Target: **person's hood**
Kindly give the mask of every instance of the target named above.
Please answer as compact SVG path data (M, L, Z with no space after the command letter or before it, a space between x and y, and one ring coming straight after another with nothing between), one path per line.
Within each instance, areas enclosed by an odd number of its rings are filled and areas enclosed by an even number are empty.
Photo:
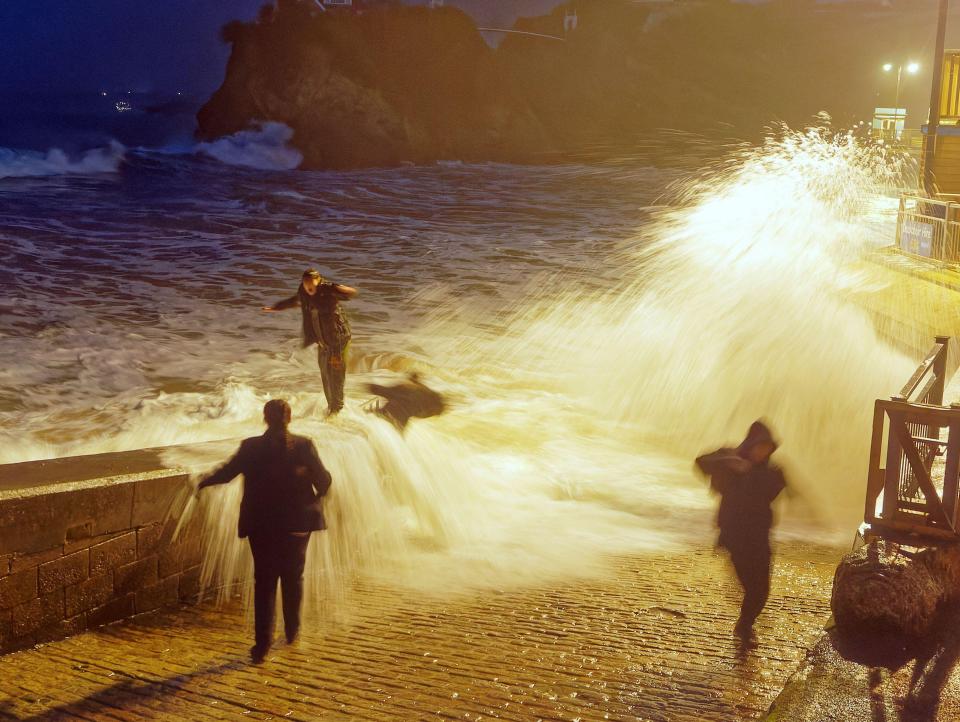
M738 453L743 454L752 447L762 443L770 443L775 451L779 445L768 426L762 421L758 420L753 423L749 429L746 437L737 449Z

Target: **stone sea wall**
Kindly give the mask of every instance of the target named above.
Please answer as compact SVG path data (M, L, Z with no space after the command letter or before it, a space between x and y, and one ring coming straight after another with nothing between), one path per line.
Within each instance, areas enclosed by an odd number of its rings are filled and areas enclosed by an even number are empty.
M201 557L200 524L188 524L173 542L174 522L166 519L170 504L187 479L183 470L165 468L155 450L139 451L0 465L0 654L71 635L141 613L197 600Z

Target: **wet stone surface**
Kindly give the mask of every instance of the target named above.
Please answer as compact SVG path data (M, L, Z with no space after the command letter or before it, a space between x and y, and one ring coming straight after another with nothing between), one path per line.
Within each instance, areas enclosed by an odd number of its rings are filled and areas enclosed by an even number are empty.
M89 720L178 719L350 719L381 720L439 718L467 720L736 720L753 718L765 711L820 632L829 612L830 578L842 550L780 547L771 601L758 623L758 647L739 653L731 632L738 611L736 589L722 557L706 549L668 556L618 559L608 578L442 598L364 584L349 596L350 617L338 623L309 622L297 646L278 645L261 667L248 664L252 622L239 601L217 609L209 605L143 617L0 658L0 719L85 719Z

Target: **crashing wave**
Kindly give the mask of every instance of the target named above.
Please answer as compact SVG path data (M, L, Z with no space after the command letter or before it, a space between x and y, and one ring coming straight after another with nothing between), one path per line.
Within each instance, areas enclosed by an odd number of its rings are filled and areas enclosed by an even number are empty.
M282 123L274 122L266 122L254 129L244 130L214 141L200 143L196 148L196 152L212 157L226 164L249 167L266 170L287 170L297 168L303 159L302 154L297 150L286 145L293 135L292 129Z
M17 177L31 177L65 175L84 175L117 172L127 149L117 141L111 141L107 147L97 148L86 151L77 158L71 159L66 152L58 148L52 148L45 152L0 148L0 178Z

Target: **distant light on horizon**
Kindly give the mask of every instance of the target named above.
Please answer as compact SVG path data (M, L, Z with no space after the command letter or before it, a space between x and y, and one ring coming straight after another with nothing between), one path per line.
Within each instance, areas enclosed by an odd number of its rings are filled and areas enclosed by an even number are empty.
M892 63L885 63L882 67L885 72L887 72L891 71L893 67Z
M910 62L907 66L907 71L910 73L917 73L920 68L920 64L916 62Z

